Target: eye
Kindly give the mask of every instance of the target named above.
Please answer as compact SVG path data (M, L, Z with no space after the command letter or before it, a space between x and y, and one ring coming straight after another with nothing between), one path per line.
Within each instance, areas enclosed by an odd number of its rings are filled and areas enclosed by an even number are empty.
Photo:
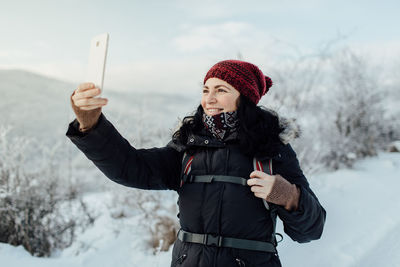
M222 89L218 89L218 92L228 92L226 90Z
M203 89L203 94L206 93L208 93L208 90L207 89Z

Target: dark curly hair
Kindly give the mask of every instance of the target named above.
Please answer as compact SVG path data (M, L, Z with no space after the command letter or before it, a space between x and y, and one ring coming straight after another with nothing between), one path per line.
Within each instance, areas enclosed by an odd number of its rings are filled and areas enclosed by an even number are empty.
M239 122L238 133L238 141L242 152L252 157L263 157L267 156L270 157L277 154L280 143L279 134L284 130L279 123L279 118L276 112L262 106L258 106L243 95L240 96L237 109ZM172 139L182 144L186 144L189 134L198 132L203 128L202 115L204 111L200 104L194 114L183 118L181 127L173 134ZM192 155L193 151L190 150L187 152Z

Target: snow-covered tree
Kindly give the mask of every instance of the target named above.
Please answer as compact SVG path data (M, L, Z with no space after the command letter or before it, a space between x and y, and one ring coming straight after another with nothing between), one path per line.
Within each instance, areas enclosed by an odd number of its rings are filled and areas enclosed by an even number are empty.
M93 221L91 214L87 211L86 206L69 187L63 176L59 173L58 162L54 160L54 154L59 151L52 149L47 149L42 146L36 146L37 142L32 138L18 137L11 138L7 134L11 128L2 126L0 131L0 242L8 243L12 245L21 245L34 256L49 256L54 249L67 247L73 242L76 232L80 230ZM27 161L32 159L25 159L26 151L33 146L38 152L38 158L42 151L54 151L49 154L43 154L41 160L42 168L31 169L27 167Z
M319 121L326 125L321 132L327 152L322 160L328 167L339 168L341 165L352 166L353 162L357 159L376 155L378 151L384 149L390 140L390 133L392 130L392 123L389 119L385 119L384 104L384 90L378 81L378 75L372 72L371 67L368 62L348 49L343 49L333 60L333 70L331 84L331 88L328 100L324 106L325 110L323 112L325 119Z

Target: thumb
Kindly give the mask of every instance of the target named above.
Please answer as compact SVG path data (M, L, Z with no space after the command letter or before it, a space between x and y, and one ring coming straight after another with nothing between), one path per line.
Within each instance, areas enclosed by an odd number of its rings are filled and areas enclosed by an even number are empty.
M261 178L262 172L260 171L254 170L256 171L251 172L250 174L250 178Z

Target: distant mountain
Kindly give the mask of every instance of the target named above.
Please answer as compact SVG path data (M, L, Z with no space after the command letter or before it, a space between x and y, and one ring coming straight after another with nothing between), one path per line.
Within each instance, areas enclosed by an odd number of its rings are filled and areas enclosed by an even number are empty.
M10 134L17 136L33 136L39 138L39 140L52 140L61 134L60 130L64 125L68 115L67 104L66 100L68 96L70 88L73 88L71 84L22 70L0 70L0 94L1 92L0 109L1 114L0 125L11 125L13 129Z
M65 135L68 125L75 117L70 105L69 97L77 85L22 70L0 70L0 125L9 125L13 127L9 134L13 136L26 136L33 137L43 144L53 144L59 142L70 142ZM141 93L133 92L127 93L108 90L102 95L110 100L108 104L102 111L114 125L124 133L133 133L138 131L138 120L144 121L148 124L155 124L161 127L174 128L177 122L177 117L181 118L191 111L195 109L200 99L178 95L172 95L149 93Z

